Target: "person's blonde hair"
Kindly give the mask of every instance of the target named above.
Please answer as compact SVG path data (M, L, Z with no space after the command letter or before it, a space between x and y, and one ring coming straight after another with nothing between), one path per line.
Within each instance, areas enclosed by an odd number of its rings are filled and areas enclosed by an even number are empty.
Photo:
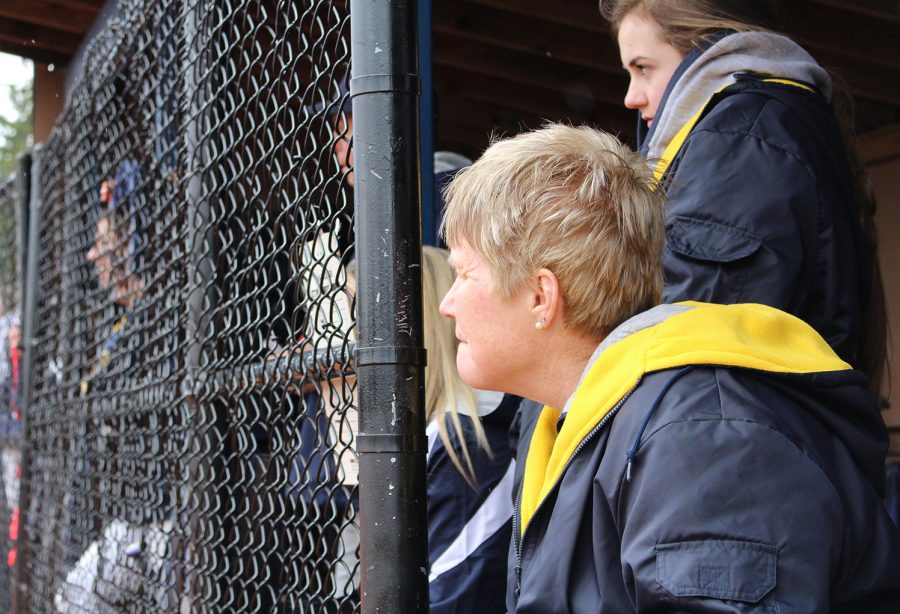
M649 18L659 25L663 39L684 55L701 45L710 42L724 31L746 32L751 31L767 31L774 27L773 9L770 2L739 0L600 0L599 7L601 14L610 24L616 35L624 17L634 12Z
M565 307L564 322L579 332L597 337L606 335L622 321L659 303L664 279L661 260L665 229L662 190L654 190L653 175L644 159L608 133L585 127L549 124L543 128L493 143L476 163L460 171L448 187L442 231L451 247L464 241L488 262L501 297L508 298L541 267L549 268L559 280Z
M475 410L476 402L474 391L461 379L456 366L456 357L458 345L454 322L439 313L440 302L453 284L455 275L448 261L448 253L444 250L426 245L423 249L422 270L423 324L427 361L425 372L425 394L426 416L428 421L435 421L441 438L454 465L470 483L474 483L475 477L470 455L466 446L463 427L459 414L459 407L465 408L472 419L473 429L478 443L490 453L488 443L482 426ZM452 426L464 457L461 461L452 444L448 427L448 421Z

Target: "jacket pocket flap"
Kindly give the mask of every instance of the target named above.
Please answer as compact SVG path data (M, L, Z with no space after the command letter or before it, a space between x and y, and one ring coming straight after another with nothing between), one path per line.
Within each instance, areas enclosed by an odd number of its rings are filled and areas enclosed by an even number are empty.
M698 541L662 544L656 546L656 560L657 582L673 595L680 597L696 596L757 603L776 586L777 547L764 544L733 540L704 540Z
M756 252L762 243L762 236L740 228L720 223L679 215L669 222L666 235L667 244L670 250L687 257L724 263L731 262L744 258Z

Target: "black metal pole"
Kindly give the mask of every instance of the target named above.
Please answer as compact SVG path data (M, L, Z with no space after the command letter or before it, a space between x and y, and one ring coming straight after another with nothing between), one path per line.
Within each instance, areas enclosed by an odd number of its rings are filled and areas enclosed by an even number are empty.
M12 608L13 613L26 612L26 596L29 589L27 567L29 544L27 537L27 523L29 518L30 476L29 418L33 396L33 374L38 292L38 284L42 195L41 186L41 147L36 145L30 160L29 172L25 175L29 183L28 229L26 267L23 292L22 323L22 343L24 354L20 369L20 415L22 430L22 448L20 460L19 523L19 533ZM22 183L25 179L20 175L20 188L24 189Z
M360 421L357 448L360 458L361 595L362 611L412 614L428 612L427 549L425 470L424 354L422 330L417 41L417 1L351 0L352 80L354 128L353 140L358 281L358 336L357 363Z

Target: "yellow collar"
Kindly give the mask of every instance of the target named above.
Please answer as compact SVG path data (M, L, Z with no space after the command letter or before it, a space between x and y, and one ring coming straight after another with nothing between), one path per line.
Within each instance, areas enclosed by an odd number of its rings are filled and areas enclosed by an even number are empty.
M560 480L567 464L580 444L627 393L636 386L645 373L690 365L710 365L738 367L773 373L812 373L851 369L812 328L799 319L770 307L756 304L720 305L686 302L677 304L692 308L671 316L662 322L639 331L615 343L602 352L588 371L574 395L561 430L557 433L558 410L545 406L540 416L528 450L520 506L520 529L523 533L538 507Z

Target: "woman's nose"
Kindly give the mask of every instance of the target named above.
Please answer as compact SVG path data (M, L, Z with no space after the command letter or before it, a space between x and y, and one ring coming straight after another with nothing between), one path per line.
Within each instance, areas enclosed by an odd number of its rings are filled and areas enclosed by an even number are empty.
M445 317L450 318L454 318L453 307L453 301L452 297L453 291L452 287L443 298L440 304L439 308L439 312Z
M646 106L647 102L646 96L641 88L635 85L633 80L629 85L624 101L624 106L629 109L636 110Z

